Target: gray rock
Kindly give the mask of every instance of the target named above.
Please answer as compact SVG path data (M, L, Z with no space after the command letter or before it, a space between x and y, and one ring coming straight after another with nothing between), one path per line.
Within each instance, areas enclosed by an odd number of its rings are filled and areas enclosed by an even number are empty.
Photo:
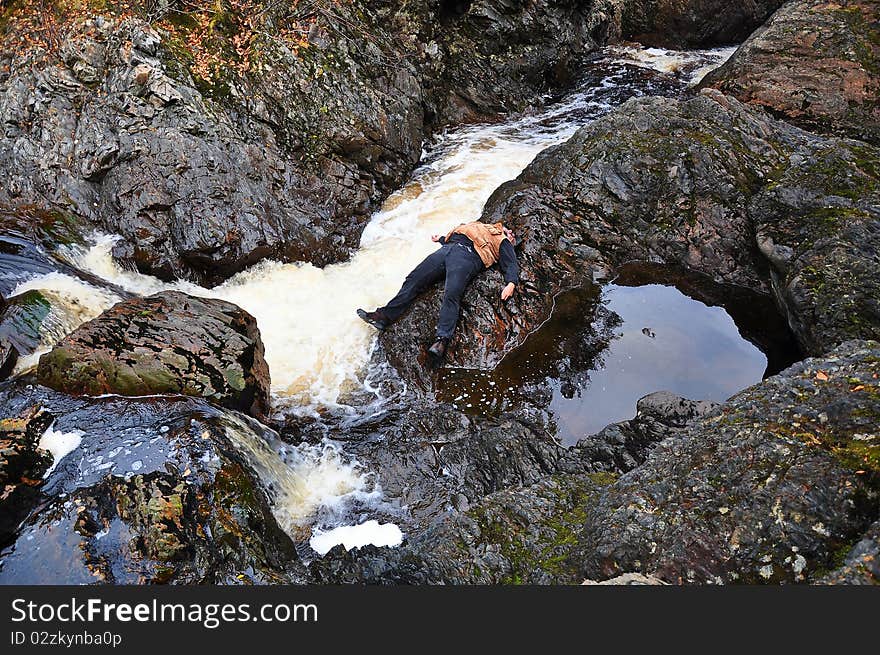
M785 0L752 0L737 2L726 0L622 0L622 35L645 44L680 49L739 43L759 27Z
M654 444L679 433L688 423L712 410L717 404L706 401L692 401L664 391L654 393L642 398L637 402L635 418L607 426L595 435L579 440L572 451L581 458L588 470L624 473L635 468L644 462Z
M19 358L35 352L43 340L42 334L44 330L51 335L53 331L50 302L39 291L30 291L10 298L7 305L0 314L0 379L4 379L10 375ZM55 334L59 338L64 334Z
M61 26L59 51L20 46L12 29L2 60L9 70L0 76L0 168L7 182L0 190L0 205L37 205L72 212L87 223L123 237L113 252L119 260L165 279L186 277L213 284L266 257L325 264L347 258L373 209L403 181L420 158L423 142L437 126L523 106L529 98L565 82L577 59L618 33L614 1L603 0L585 5L567 0L532 3L490 0L457 15L445 15L445 3L433 0L405 4L359 0L316 13L307 46L278 33L281 26L304 19L303 9L276 3L260 14L251 46L256 58L248 72L238 72L232 40L219 26L205 47L221 55L220 71L207 76L194 62L206 53L193 50L185 18L156 29L142 19L101 17ZM229 9L223 21L239 21L237 9ZM433 54L424 52L423 43L435 43Z
M759 226L774 224L773 241L799 255L820 258L830 242L817 238L830 230L840 270L867 270L876 259L878 177L872 164L878 153L870 146L812 135L775 120L713 90L685 101L658 97L634 99L577 132L566 143L541 152L516 180L503 184L486 203L482 221L504 221L516 229L522 274L517 294L505 304L498 297L499 273L491 270L471 284L463 299L462 319L447 359L450 366L491 369L550 316L556 296L563 290L591 283L596 274L609 278L634 263L662 264L702 275L729 288L744 287L769 300L778 287L758 246ZM848 338L876 338L874 276L833 274L846 294L814 294L792 303L777 292L780 306L807 352L820 353ZM407 381L421 388L431 388L431 373L418 353L431 339L439 290L433 290L417 301L405 316L380 337L390 361ZM794 209L769 205L772 197L806 203L802 188L813 188L807 202L841 209L841 219L798 223L787 218ZM717 305L717 294L707 286L692 285L693 297ZM834 166L797 164L816 160L824 152ZM595 320L598 343L608 322L598 314ZM817 339L797 326L806 323L824 335Z
M268 413L270 379L261 338L254 317L232 304L224 301L191 297L179 292L164 292L143 298L135 298L119 303L95 319L82 325L41 358L36 374L42 384L67 393L98 395L108 393L134 396L175 393L204 397L223 406L262 416Z
M601 579L629 571L651 574L673 583L747 582L754 583L810 581L826 572L842 545L850 544L870 526L880 506L877 484L880 404L877 400L880 345L876 342L847 342L822 359L808 359L738 394L707 416L690 424L681 435L657 444L644 464L621 477L587 513L577 557L584 563L586 578Z
M582 582L578 564L567 556L587 509L608 479L577 475L548 476L530 487L508 489L491 494L464 512L449 513L396 549L363 548L345 552L340 546L310 565L310 572L318 582L330 583L437 584L540 584L558 583L575 584Z

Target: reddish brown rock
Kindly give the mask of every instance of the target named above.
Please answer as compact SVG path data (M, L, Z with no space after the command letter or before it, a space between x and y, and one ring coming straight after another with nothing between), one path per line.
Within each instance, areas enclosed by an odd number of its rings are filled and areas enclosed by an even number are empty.
M725 65L707 76L702 85L715 87L748 103L764 107L777 116L810 130L852 137L880 144L880 6L872 0L842 0L833 3L822 0L799 0L788 4L778 11L767 24L750 38Z

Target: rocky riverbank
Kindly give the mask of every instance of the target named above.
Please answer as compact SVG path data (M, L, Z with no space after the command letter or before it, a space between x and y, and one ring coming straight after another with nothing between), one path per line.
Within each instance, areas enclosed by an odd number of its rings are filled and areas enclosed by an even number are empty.
M631 426L609 428L582 443L585 472L558 469L539 484L510 487L440 521L397 553L371 551L320 563L318 570L328 580L370 579L415 582L534 582L600 580L637 570L670 582L872 581L871 555L878 547L870 529L880 508L877 496L876 341L847 341L878 338L880 318L876 272L880 218L878 152L869 141L855 140L847 124L828 122L820 134L800 129L709 88L692 99L635 99L576 133L566 144L544 151L517 179L500 187L486 205L483 221L507 220L522 238L523 283L514 304L501 304L491 275L477 281L465 297L465 325L453 347L452 361L461 366L490 367L551 314L553 297L567 287L612 278L633 262L678 267L773 298L806 353L817 355L748 390L651 448ZM431 293L402 323L383 334L382 342L404 379L431 388L419 365L396 358L419 340L430 341L428 313L438 299ZM709 86L760 50L751 44L806 10L836 14L837 8L797 2L788 4L705 85ZM849 42L869 42L877 32L856 20L847 23ZM877 79L856 48L847 55L852 66ZM620 479L589 475L599 462ZM812 92L834 98L834 86L816 84ZM814 26L798 22L806 40ZM839 56L818 46L818 58ZM698 285L689 292L710 302ZM625 448L638 444L637 456Z
M184 276L213 284L266 257L326 264L349 256L371 211L404 181L422 153L422 142L436 127L523 106L538 94L565 85L579 59L618 34L615 2L486 2L468 11L468 4L429 0L405 4L363 1L293 5L268 3L165 5L139 10L126 3L86 3L83 11L66 13L64 4L45 0L38 4L16 2L4 10L5 38L0 77L0 115L6 130L0 139L0 168L8 181L0 191L0 204L31 204L72 213L88 223L124 237L113 253L119 260L165 279ZM34 30L34 40L18 41L23 30Z
M122 235L113 255L139 271L213 284L265 257L325 264L346 257L375 206L407 177L433 129L537 102L535 95L564 87L581 57L620 35L666 45L723 43L746 36L780 3L647 2L353 2L266 9L257 19L232 11L133 13L111 3L103 14L90 6L23 44L9 26L33 24L29 5L13 2L3 13L4 51L0 84L0 167L6 174L0 218L0 373L47 348L35 372L0 382L0 583L579 583L636 579L670 583L878 583L880 500L880 153L876 140L877 30L870 2L789 1L695 92L633 98L543 153L485 203L483 221L503 220L518 231L522 281L512 301L501 303L497 273L489 272L470 285L448 363L471 369L493 369L554 315L560 294L637 274L638 283L674 284L692 297L720 307L746 297L753 314L732 316L746 338L771 350L789 328L802 360L719 404L658 391L639 400L630 420L615 423L567 448L560 445L542 384L529 385L524 402L492 416L469 415L436 397L437 372L418 355L431 336L439 289L426 293L372 351L370 389L385 400L363 410L273 417L263 340L255 318L233 304L172 290L139 298L72 266L70 254L93 226ZM336 518L330 505L345 495L349 522L373 517L398 524L406 537L399 547L335 548L321 558L307 547L312 522ZM584 329L550 364L562 379L590 371L620 320L594 296L569 318ZM52 304L39 289L10 295L24 278L56 272L90 283L103 302L77 330L53 323ZM304 452L316 462L311 478L297 462ZM339 461L327 437L358 462Z
M351 553L337 552L311 566L320 580L329 582L482 583L566 583L613 578L624 572L646 573L672 583L788 582L825 581L848 575L872 582L871 552L878 552L873 526L878 510L878 365L880 350L876 342L847 342L823 358L809 359L743 392L715 409L703 408L682 429L676 404L663 403L650 443L657 443L640 466L623 459L617 470L599 473L577 472L558 465L538 482L494 491L463 511L450 512L398 550L367 548ZM598 455L590 443L574 450L587 465ZM638 418L621 429L645 434Z

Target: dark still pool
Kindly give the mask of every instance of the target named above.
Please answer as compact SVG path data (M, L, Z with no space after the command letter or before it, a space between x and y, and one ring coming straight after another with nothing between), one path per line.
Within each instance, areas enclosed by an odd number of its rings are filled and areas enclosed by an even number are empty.
M688 296L675 286L693 293L693 287L679 277L672 283L625 286L638 280L630 276L608 285L570 290L558 295L552 317L492 372L457 369L443 369L438 384L437 397L471 414L494 415L516 406L530 405L545 412L556 427L559 439L568 446L610 424L633 417L638 398L664 389L687 398L720 402L778 370L797 358L786 329L769 299L728 293L724 306L712 306ZM704 283L697 297L709 297ZM582 319L593 314L592 322ZM588 323L589 329L576 328Z

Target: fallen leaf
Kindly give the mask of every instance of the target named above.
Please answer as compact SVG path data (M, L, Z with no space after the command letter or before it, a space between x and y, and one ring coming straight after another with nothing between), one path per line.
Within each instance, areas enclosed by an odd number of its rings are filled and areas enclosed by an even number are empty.
M852 393L853 392L864 390L864 385L859 385L851 389Z
M826 381L829 379L828 375L824 372L820 370L816 374L815 379L822 381Z

